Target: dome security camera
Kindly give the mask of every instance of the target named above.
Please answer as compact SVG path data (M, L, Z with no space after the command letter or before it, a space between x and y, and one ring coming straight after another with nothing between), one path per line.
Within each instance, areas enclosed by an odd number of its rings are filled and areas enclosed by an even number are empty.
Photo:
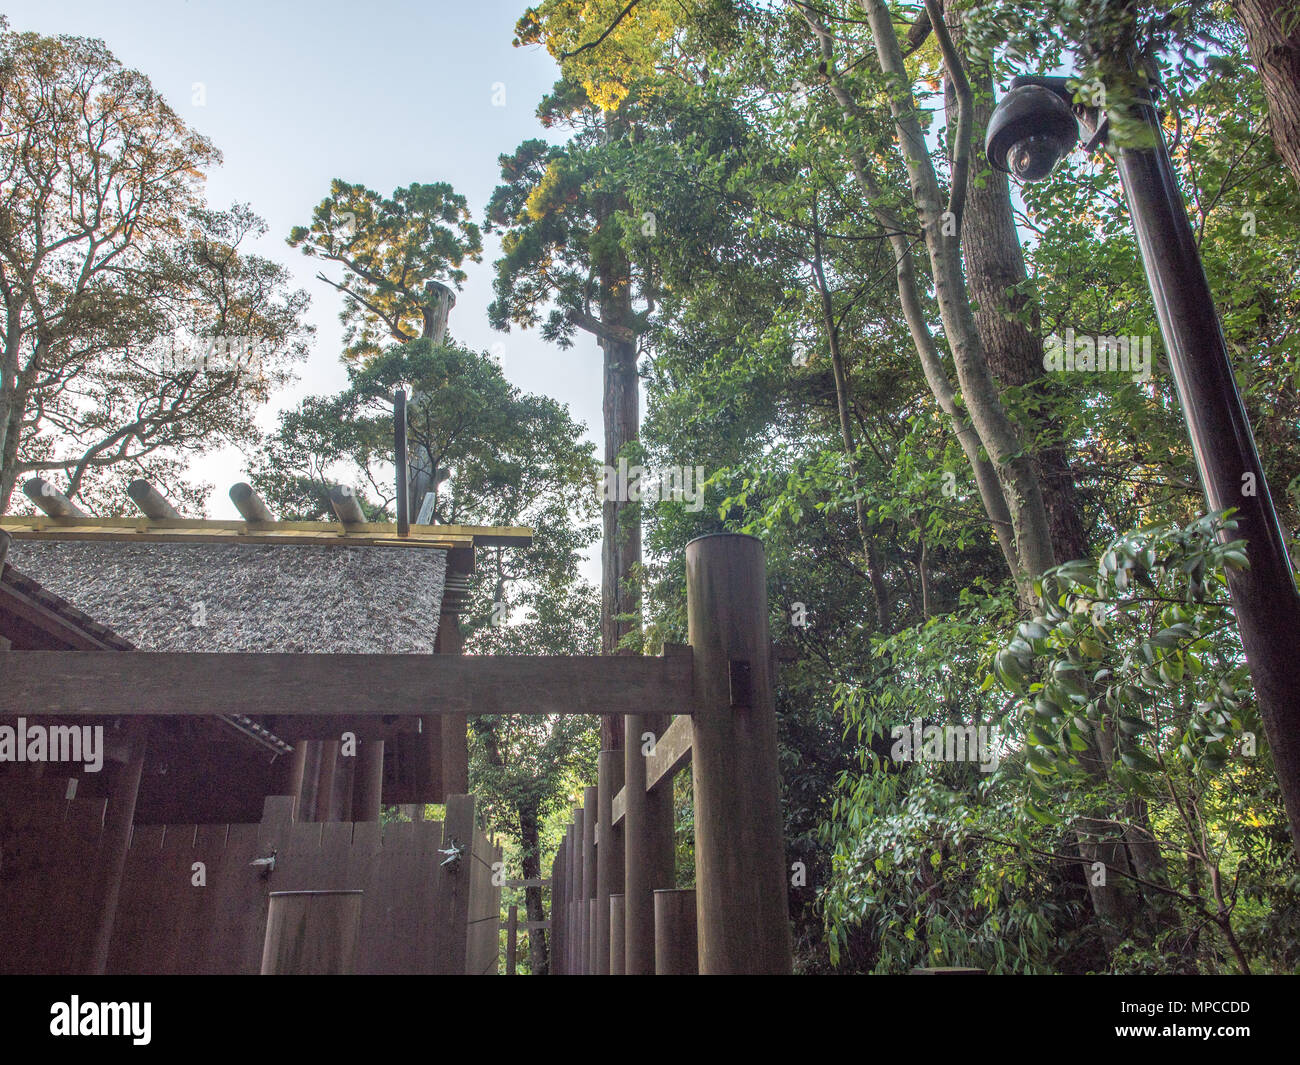
M1079 138L1078 122L1067 100L1055 90L1041 85L1027 84L1011 89L996 107L989 123L985 147L986 155L993 168L1010 173L1020 182L1038 181L1047 177L1058 163L1074 148Z

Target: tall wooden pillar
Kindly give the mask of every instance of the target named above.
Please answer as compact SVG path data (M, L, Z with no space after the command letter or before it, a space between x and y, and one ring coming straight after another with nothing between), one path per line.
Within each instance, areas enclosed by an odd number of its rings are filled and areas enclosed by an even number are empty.
M675 858L673 844L673 814L671 788L660 788L651 793L646 792L646 757L643 753L643 736L649 732L657 739L663 736L671 722L667 713L626 716L627 731L624 750L624 789L626 800L623 838L624 854L625 974L630 975L654 975L654 891L675 887Z
M308 741L297 741L292 754L282 755L277 759L279 774L276 794L293 796L295 803L295 816L301 818L303 785L308 753Z
M335 780L340 754L340 740L323 740L321 744L320 763L317 778L315 821L334 821L339 819L336 799Z
M611 975L623 975L625 970L625 949L624 940L625 930L624 895L620 893L611 894L609 901L610 915L610 946L609 963Z
M322 741L318 740L304 740L305 750L303 780L294 816L299 821L317 821L316 810Z
M567 972L572 975L582 975L577 965L578 949L581 939L581 925L577 918L577 901L581 893L581 822L580 809L574 806L571 811L571 822L568 829L568 892L566 922L568 930L568 954L566 962Z
M508 909L506 948L506 975L516 975L516 965L518 922L518 905L511 904Z
M360 742L356 760L352 820L372 822L380 820L384 763L384 740L365 740Z
M441 731L442 781L445 795L469 793L468 763L467 715L462 713L438 715ZM458 655L463 653L463 637L460 633L457 614L443 614L440 619L436 643L437 653Z
M561 975L564 971L563 961L564 943L564 911L563 900L565 896L565 842L561 841L552 865L550 892L550 928L548 962L548 975Z
M95 883L100 892L100 902L97 923L87 947L85 973L98 975L105 974L121 887L121 883L130 844L134 815L147 745L147 721L131 718L127 728L125 762L117 766L105 810L105 818L95 870Z
M703 974L791 973L792 957L779 786L777 732L770 664L770 644L764 551L759 539L737 534L717 534L694 539L686 547L688 629L694 660L694 698L692 769L694 788L699 971Z
M620 750L607 750L599 752L596 898L597 902L597 926L595 931L596 973L602 975L610 974L610 942L611 936L610 895L622 892L624 880L624 864L623 825L611 825L613 814L613 798L622 787L624 778L624 752Z
M655 891L656 955L656 975L698 975L696 893L693 888Z
M594 973L593 952L596 934L592 921L590 901L596 898L596 839L598 796L598 786L589 786L584 789L583 868L583 907L584 937L583 970L586 975Z

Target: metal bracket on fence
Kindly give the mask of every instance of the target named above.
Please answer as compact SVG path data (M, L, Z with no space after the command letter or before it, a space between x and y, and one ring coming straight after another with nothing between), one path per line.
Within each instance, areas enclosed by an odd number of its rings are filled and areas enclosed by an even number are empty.
M262 879L268 879L275 868L277 853L276 849L272 849L269 856L257 858L249 863L250 866L259 867L260 875Z

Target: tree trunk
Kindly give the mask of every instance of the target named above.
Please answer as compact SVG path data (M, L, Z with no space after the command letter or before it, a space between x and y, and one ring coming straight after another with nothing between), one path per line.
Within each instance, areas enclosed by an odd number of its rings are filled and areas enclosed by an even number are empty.
M823 268L821 247L822 235L815 198L812 207L814 251L812 263L814 278L818 291L833 372L841 440L855 494L855 519L876 604L877 628L882 634L889 632L889 594L867 526L863 502L859 494L856 448L850 417L851 393L831 296Z
M981 440L962 409L942 363L923 303L912 258L911 241L901 222L887 206L885 194L870 172L861 145L849 146L850 168L882 230L887 234L896 265L896 279L900 305L927 382L939 408L944 412L973 472L980 499L1011 575L1016 580L1022 601L1029 607L1031 598L1014 539L1010 514L1001 484L990 460L981 453ZM861 119L863 109L837 79L833 67L833 37L810 9L804 8L800 12L817 37L825 63L827 85L849 121Z
M528 880L540 879L541 875L539 821L537 806L535 802L518 810L521 843L523 879ZM532 975L543 975L547 973L548 957L548 947L546 931L540 928L530 928L528 933L529 943L530 967ZM527 921L532 922L545 920L542 886L528 886L525 890Z
M964 400L972 422L998 474L1011 520L1022 583L1056 564L1037 472L1021 444L1020 435L1000 398L972 312L961 259L961 201L954 196L955 227L945 209L920 123L890 10L884 0L864 0L881 69L891 81L889 105L908 176L912 197L925 238L936 297ZM937 24L932 28L942 43L949 38L945 28Z
M600 317L604 332L599 342L604 354L603 420L605 465L617 468L621 449L639 438L639 380L636 341L631 331L633 326L631 267L626 255L610 241L596 265L600 286ZM601 653L614 655L624 635L640 630L639 571L642 557L640 503L618 500L603 503ZM614 715L601 716L601 750L623 749L623 720ZM613 225L613 216L624 204L618 194L602 196L597 205L597 227ZM606 137L612 141L623 134L623 120L614 114L607 117ZM618 615L636 615L629 620L618 621Z
M1027 274L1012 209L1007 175L991 168L981 150L971 155L971 176L962 223L962 241L971 296L976 306L975 321L992 373L1001 387L1027 388L1033 408L1046 401L1054 383L1044 374L1040 316L1037 301L1024 292ZM1057 422L1049 420L1027 427L1048 444L1032 450L1031 458L1041 484L1054 555L1059 562L1089 557L1079 498ZM973 93L972 141L982 145L994 104L994 84L990 68L967 59L967 71ZM958 46L964 38L960 21L945 14ZM949 91L949 114L955 115L956 94ZM1027 314L1027 323L1018 317Z
M1272 137L1279 153L1300 187L1300 11L1295 0L1232 0L1232 5L1244 29L1249 50L1261 79L1267 101Z

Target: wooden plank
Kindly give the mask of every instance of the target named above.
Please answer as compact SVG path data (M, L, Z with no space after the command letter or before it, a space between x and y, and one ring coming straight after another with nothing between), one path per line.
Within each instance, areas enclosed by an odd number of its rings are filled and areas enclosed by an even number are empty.
M551 924L550 920L530 921L516 921L517 928L521 930L545 929L550 928ZM503 921L499 923L501 928L507 927L508 921Z
M646 758L646 791L652 790L662 783L670 786L674 775L690 763L692 750L692 726L689 716L678 716L656 743L654 753Z
M220 715L237 706L241 714L314 716L393 715L418 709L421 714L627 714L643 711L646 706L672 706L680 712L694 706L692 659L630 656L476 656L407 654L181 653L91 651L9 651L0 666L0 715Z
M626 789L624 788L619 790L612 800L612 811L611 824L618 824L622 822L626 814L627 798Z
M335 522L279 522L250 524L242 520L129 517L90 517L56 518L45 515L0 517L0 525L15 538L76 539L182 542L315 542L319 541L450 548L459 546L480 547L526 547L532 543L533 529L517 527L411 525L408 536L399 538L396 523L358 523L345 527Z
M545 877L546 878L524 879L509 879L505 881L505 886L512 887L544 886L551 883L551 878Z

